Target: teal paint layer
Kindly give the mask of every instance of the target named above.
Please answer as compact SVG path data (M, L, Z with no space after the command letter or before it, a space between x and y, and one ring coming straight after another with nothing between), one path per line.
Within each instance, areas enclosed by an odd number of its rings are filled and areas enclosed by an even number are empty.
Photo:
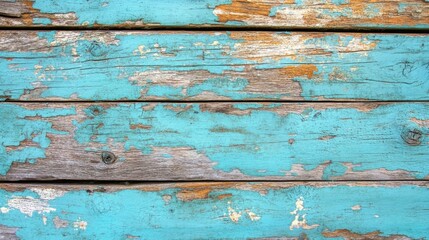
M165 99L176 100L204 98L208 93L216 98L241 100L246 99L360 99L383 100L429 100L429 62L426 58L429 54L429 37L424 35L373 34L357 36L342 34L328 34L324 37L312 38L301 42L303 48L317 49L321 54L300 54L296 59L287 54L255 60L246 59L246 55L238 52L247 44L252 44L251 49L263 53L269 51L284 51L287 47L276 49L276 45L268 41L262 45L254 42L249 43L244 39L233 39L229 33L197 33L131 34L123 33L109 34L81 32L38 32L39 47L32 38L27 50L13 51L0 51L0 97L7 99L43 100L50 99L112 100ZM307 74L293 77L292 81L299 82L301 89L290 90L288 72L277 70L292 66L299 67L303 64L313 65L316 70L309 80ZM262 84L254 85L258 80L265 81L269 84L273 81L284 81L284 88L280 86L267 93ZM245 76L253 76L251 72L259 70L275 71L272 78L264 78L265 73L259 73L251 79ZM276 38L291 40L296 34L273 33ZM296 75L297 69L290 69L290 75ZM171 79L167 79L170 73L175 73ZM249 72L242 76L242 72Z
M22 240L38 238L49 239L124 239L132 237L139 239L242 239L270 237L308 237L308 239L327 239L324 234L342 229L361 235L373 232L379 232L379 238L397 235L414 239L423 239L429 237L428 216L425 212L429 207L429 192L426 187L404 185L396 187L340 186L326 187L297 186L286 188L265 189L265 193L230 188L212 189L207 198L190 201L182 201L178 198L179 188L172 188L151 192L130 189L113 192L94 192L82 190L73 190L53 199L47 199L39 196L36 190L28 190L12 192L0 190L0 205L3 213L0 213L0 224L18 229L16 234ZM301 222L305 219L308 229L292 224L296 217ZM299 209L296 205L299 200L304 209ZM19 206L28 206L20 210ZM252 221L250 213L254 213Z
M139 22L151 24L156 24L174 26L179 26L193 24L218 24L218 17L212 12L216 6L224 4L230 4L232 0L210 0L198 1L192 0L170 1L159 1L155 0L141 1L135 0L131 1L109 0L110 1L99 0L93 1L79 0L71 2L60 3L54 0L36 0L33 5L33 8L40 10L41 13L56 14L75 13L78 25L92 25L96 24L107 25L113 25L122 24L128 22Z
M86 120L73 123L76 128L74 135L77 142L84 146L91 143L106 144L111 140L124 146L126 151L134 148L139 150L144 154L150 154L153 147L189 147L206 156L217 164L213 167L226 173L236 169L249 176L261 177L268 176L282 176L291 171L294 164L302 164L307 171L331 162L324 172L324 179L345 175L345 163L351 163L353 172L379 169L407 171L414 178L425 178L429 173L429 168L426 163L429 150L427 135L429 130L426 124L418 124L419 120L428 121L429 106L425 104L390 104L367 111L351 108L329 108L322 110L306 108L300 113L278 114L273 111L287 112L287 106L278 111L278 104L264 108L257 104L234 104L235 111L250 111L239 115L208 111L198 104L157 104L150 110L142 110L150 106L143 104L120 104L106 108L100 105L85 108ZM420 146L411 146L403 140L403 133L415 129L421 131ZM143 125L147 128L132 129L132 125ZM225 104L222 108L229 108L233 106ZM93 126L99 126L96 130Z
M46 158L45 151L50 145L51 141L48 135L59 135L68 134L68 132L59 131L53 128L52 124L48 119L52 117L67 116L75 114L75 107L65 108L60 108L28 109L12 104L1 104L0 107L1 124L0 131L0 175L6 175L12 164L13 163L22 163L26 162L33 163L38 159ZM30 146L23 144L24 141L31 142Z

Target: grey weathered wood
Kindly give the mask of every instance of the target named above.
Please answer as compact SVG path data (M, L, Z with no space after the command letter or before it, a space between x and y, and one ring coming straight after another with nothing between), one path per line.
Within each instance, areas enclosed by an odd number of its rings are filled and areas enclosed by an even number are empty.
M19 239L16 235L16 230L17 232L18 228L10 227L5 226L0 224L0 239L5 240L19 240Z

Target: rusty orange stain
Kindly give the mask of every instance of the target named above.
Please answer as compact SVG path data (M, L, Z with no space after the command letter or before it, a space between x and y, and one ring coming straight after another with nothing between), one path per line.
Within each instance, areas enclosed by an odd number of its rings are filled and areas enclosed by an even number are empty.
M226 4L217 6L214 11L220 22L239 21L254 25L252 22L257 22L256 25L265 24L269 24L270 19L277 21L273 24L277 26L280 24L284 25L290 19L288 15L282 14L270 16L271 8L284 6L293 15L301 16L303 23L295 23L295 26L347 27L357 26L366 24L375 25L394 25L398 26L424 24L429 24L429 18L427 14L428 6L414 0L401 1L395 2L391 1L387 2L376 0L360 1L362 0L351 0L346 4L336 4L329 2L322 3L315 6L308 4L301 6L297 5L294 0L278 1L260 1L258 2L250 0L233 0L231 4ZM379 12L375 17L367 13L369 4L373 4L372 9L379 8ZM329 12L336 13L347 13L345 16L333 17L329 15ZM405 4L410 3L400 12L400 4Z
M226 4L217 6L214 11L218 18L219 22L238 21L244 21L252 19L256 16L269 16L273 4L269 3L264 3L260 1L258 2L250 0L235 0L230 4ZM294 0L289 0L284 2L290 4L294 3Z
M220 194L222 195L218 195L217 198L220 200L227 198L228 198L232 197L232 194Z
M199 199L207 199L209 194L210 193L212 189L208 188L203 188L201 189L186 189L179 192L176 195L177 198L183 201L191 201Z
M318 71L318 67L313 64L301 64L303 65L293 66L289 66L279 69L282 75L285 75L290 78L301 77L305 77L308 79L312 79L314 75L314 73Z
M140 124L132 124L130 125L130 129L147 129L147 130L152 128L152 126L142 124L138 123Z

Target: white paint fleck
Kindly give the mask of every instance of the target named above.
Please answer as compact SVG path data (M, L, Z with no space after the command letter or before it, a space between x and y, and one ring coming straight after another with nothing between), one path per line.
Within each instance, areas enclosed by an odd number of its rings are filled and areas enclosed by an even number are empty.
M79 219L73 223L73 225L76 230L80 229L82 230L86 230L87 226L87 222L85 221L81 221L83 220Z
M251 210L246 210L246 212L251 221L259 221L261 217L256 214L255 213L250 211Z
M301 197L297 199L295 205L296 206L294 211L290 212L290 214L295 215L300 211L304 210L304 202L302 197Z
M172 198L172 196L170 195L163 195L162 197L166 205L168 205L170 202Z
M35 211L39 213L48 213L52 211L56 211L56 209L54 208L49 207L47 200L39 199L35 199L32 197L13 197L12 199L8 200L8 206L11 208L17 209L22 213L27 215L31 217Z
M33 67L37 70L39 70L43 68L44 67L40 65L36 65Z
M133 51L134 56L135 55L138 54L142 57L140 58L145 58L145 55L150 52L152 51L149 49L145 49L145 46L143 45L139 45L136 50Z
M241 212L238 212L230 206L231 202L228 202L228 214L230 219L235 223L237 223L239 220L241 216Z
M375 218L379 218L379 215L374 215Z
M309 225L307 224L306 215L302 215L301 220L299 220L301 215L297 214L292 222L290 226L290 230L293 230L295 228L300 229L298 228L302 228L308 230L313 229L319 226L318 224Z
M5 207L1 207L0 210L0 212L4 214L9 212L10 209Z
M30 190L37 193L40 197L40 199L48 200L52 200L58 197L64 196L63 195L67 192L60 190L56 189L44 188L31 188Z
M46 225L47 223L47 217L43 215L42 218L43 224Z
M356 211L361 210L361 206L359 205L355 205L350 208L354 211Z
M290 226L289 229L292 230L296 228L299 229L299 228L306 229L306 230L313 229L319 226L320 225L316 224L308 225L306 218L306 214L303 214L301 217L300 213L305 210L306 210L304 207L304 201L303 197L300 197L296 200L295 205L295 210L289 213L292 215L295 215L294 220L292 221Z

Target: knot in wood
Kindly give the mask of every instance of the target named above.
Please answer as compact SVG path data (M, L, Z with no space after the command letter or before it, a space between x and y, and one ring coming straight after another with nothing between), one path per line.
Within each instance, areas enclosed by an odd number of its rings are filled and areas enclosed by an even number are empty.
M410 130L406 130L402 135L403 140L408 144L414 146L420 145L421 143L422 132L420 130L416 129L412 129Z
M116 156L112 153L107 151L103 151L101 155L102 161L106 164L113 164L116 160Z
M97 57L103 56L107 54L108 51L106 47L102 44L98 42L94 41L92 41L90 46L89 47L89 51L92 56Z

